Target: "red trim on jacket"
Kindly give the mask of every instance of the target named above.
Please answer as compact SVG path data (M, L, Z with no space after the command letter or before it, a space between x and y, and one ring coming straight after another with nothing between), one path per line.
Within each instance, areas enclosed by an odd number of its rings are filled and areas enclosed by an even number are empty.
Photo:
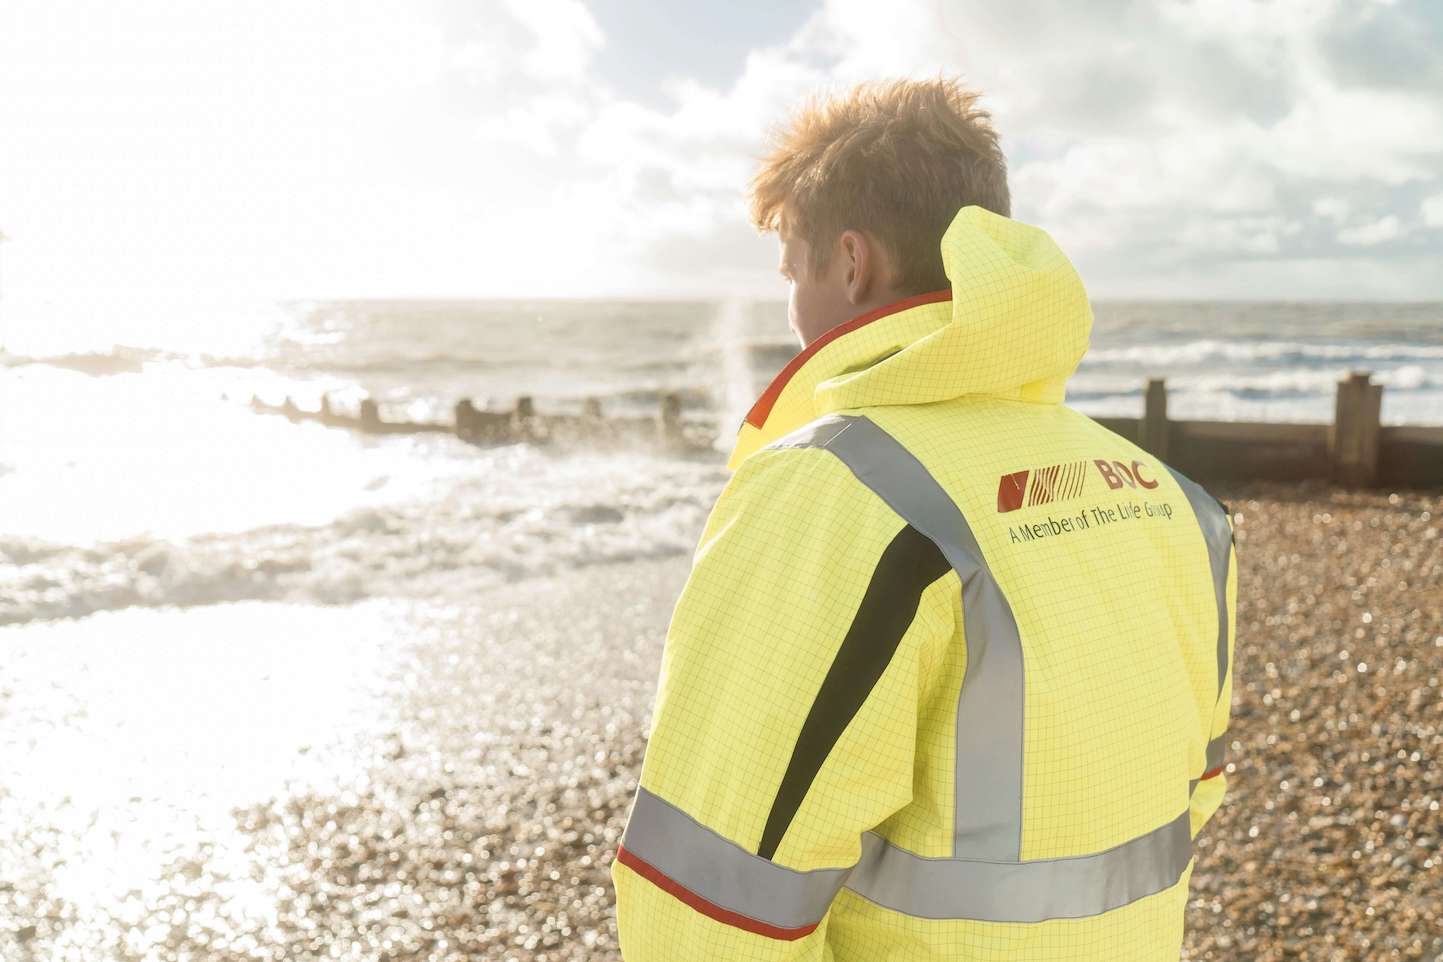
M952 299L952 290L948 288L912 296L875 309L829 329L792 358L773 379L752 407L745 420L758 428L762 427L782 390L791 377L819 350L834 339L881 318L910 308Z
M616 859L659 887L699 912L719 922L757 934L775 939L790 941L804 937L816 929L820 922L797 928L783 928L765 923L723 908L696 894L670 878L618 843Z
M1212 778L1220 773L1224 770L1224 766L1219 766L1209 771L1204 773L1201 777L1203 780Z

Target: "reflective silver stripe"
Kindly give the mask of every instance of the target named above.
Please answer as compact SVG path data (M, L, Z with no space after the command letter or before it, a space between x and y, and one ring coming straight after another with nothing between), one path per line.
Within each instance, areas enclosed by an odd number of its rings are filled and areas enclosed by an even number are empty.
M1019 862L921 856L897 847L872 830L861 834L861 856L856 866L798 871L764 859L719 835L655 794L639 786L621 843L629 851L693 893L722 908L780 928L799 928L819 923L842 887L889 909L916 917L1004 922L1035 922L1100 914L1168 888L1180 879L1191 858L1190 814L1186 810L1162 827L1102 852L1080 856Z
M912 526L935 543L961 578L968 661L957 704L954 838L953 857L1017 862L1021 852L1024 707L1023 657L1018 626L1006 599L990 570L969 525L955 503L912 452L867 417L835 414L821 417L771 443L768 447L823 447L839 457L857 477Z
M1187 497L1203 532L1209 556L1214 582L1218 620L1217 661L1218 669L1218 690L1220 694L1228 672L1227 628L1228 620L1226 593L1232 534L1226 515L1214 498L1195 482L1180 473L1169 465L1165 464Z
M824 915L853 867L797 871L766 859L721 836L655 794L639 785L620 844L675 882L716 905L764 923L784 928L796 928L817 923Z
M1191 859L1190 813L1185 810L1165 825L1105 851L1077 857L1008 862L919 856L894 847L874 832L864 833L862 857L845 887L878 904L908 915L929 918L1028 923L1101 914L1177 884Z
M1211 739L1207 747L1205 772L1210 771L1224 764L1225 759L1227 735L1223 734Z
M1202 487L1169 465L1165 464L1187 497L1202 530L1209 555L1214 584L1218 622L1217 655L1218 677L1218 700L1222 697L1223 686L1229 672L1228 645L1228 615L1226 591L1233 534L1225 512L1214 498ZM1226 738L1225 734L1211 738L1207 748L1206 772L1222 764L1225 758Z

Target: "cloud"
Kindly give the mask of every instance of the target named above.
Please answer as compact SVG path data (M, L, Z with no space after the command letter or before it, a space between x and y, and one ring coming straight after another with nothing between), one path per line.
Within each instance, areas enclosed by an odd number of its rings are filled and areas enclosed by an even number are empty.
M317 296L485 293L512 283L539 292L581 293L604 279L607 268L582 262L561 273L547 260L562 217L537 216L555 203L555 186L575 178L570 151L576 132L609 94L591 75L591 57L605 40L597 22L580 2L354 0L343 5L259 0L242 8L220 2L162 2L119 6L97 19L93 5L75 0L15 0L0 9L0 125L7 139L0 156L0 220L10 236L7 277L14 294L91 299L183 293ZM604 247L604 225L585 220L568 226L573 239Z
M1403 232L1400 220L1396 215L1390 214L1371 222L1339 231L1337 236L1339 241L1344 244L1359 246L1373 246L1399 237Z
M600 16L578 0L356 0L341 7L262 0L242 9L181 0L115 8L101 24L80 0L13 0L0 11L0 211L17 282L52 289L194 286L316 295L745 293L779 297L773 242L748 227L743 194L768 132L810 92L839 91L865 78L956 73L985 92L1009 157L1015 215L1051 231L1078 265L1094 296L1331 296L1338 285L1319 270L1345 271L1355 296L1443 297L1434 263L1442 244L1443 198L1443 14L1420 0L1388 4L1317 0L1163 0L1159 3L947 0L825 0L794 34L759 38L728 84L669 78L642 104L609 84L599 53L635 13Z
M1351 209L1351 204L1344 198L1333 196L1323 196L1315 198L1312 204L1312 209L1315 214L1339 223L1347 217Z
M536 42L521 58L527 74L545 80L585 78L592 54L603 44L603 34L598 23L580 0L505 0L506 11L531 33Z
M870 4L858 0L829 1L786 52L798 62L823 62L831 88L873 76L958 72L985 92L1010 155L1015 216L1041 224L1058 238L1104 297L1154 289L1155 275L1176 278L1179 296L1208 296L1225 286L1252 285L1258 297L1311 297L1307 270L1285 270L1287 263L1313 264L1323 257L1356 264L1354 292L1367 297L1375 277L1379 296L1397 296L1399 271L1379 271L1375 249L1407 233L1403 208L1412 190L1443 187L1443 97L1435 83L1443 56L1413 44L1414 58L1431 65L1416 83L1382 68L1388 49L1366 50L1366 60L1377 68L1359 69L1360 51L1339 53L1352 38L1390 35L1419 18L1419 6L1354 5L1336 0L1085 5L1046 1L999 6L977 2ZM1439 280L1422 267L1403 267L1420 297L1443 295ZM1351 209L1381 209L1374 222L1340 228Z
M1443 191L1424 200L1420 206L1420 213L1423 223L1430 227L1443 227Z

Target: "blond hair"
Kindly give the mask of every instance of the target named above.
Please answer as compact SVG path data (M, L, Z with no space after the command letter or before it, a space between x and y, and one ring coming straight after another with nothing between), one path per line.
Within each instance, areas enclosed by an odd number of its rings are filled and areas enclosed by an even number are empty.
M759 232L782 230L809 243L812 276L826 270L835 238L848 227L863 230L880 243L900 270L897 284L904 294L948 288L939 249L940 239L961 206L976 205L1006 217L1011 215L1005 160L988 112L976 105L981 93L963 88L957 80L940 75L934 80L908 79L864 82L842 96L810 96L784 126L772 130L770 148L749 186L750 217Z

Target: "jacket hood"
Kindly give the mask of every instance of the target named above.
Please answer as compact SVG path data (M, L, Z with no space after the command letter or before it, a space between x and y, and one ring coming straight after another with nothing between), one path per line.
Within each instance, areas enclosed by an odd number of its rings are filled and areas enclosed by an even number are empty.
M906 298L834 326L793 357L768 385L740 425L727 468L733 471L753 452L815 418L834 411L875 405L928 403L971 394L1053 405L1065 401L1065 385L1089 347L1093 313L1079 276L1059 247L1044 230L971 205L959 209L939 245L950 288Z

